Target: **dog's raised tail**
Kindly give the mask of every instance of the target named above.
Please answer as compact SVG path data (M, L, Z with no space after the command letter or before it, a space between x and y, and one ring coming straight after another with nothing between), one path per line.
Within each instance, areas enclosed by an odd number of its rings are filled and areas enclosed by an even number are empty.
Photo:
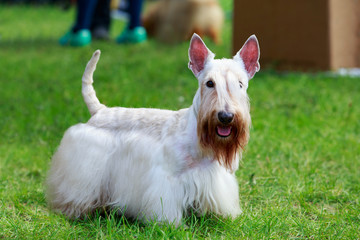
M82 95L91 115L92 116L96 114L100 109L105 108L105 105L101 104L96 95L96 93L93 87L93 74L96 68L96 65L100 57L100 50L96 50L87 65L84 73L82 79Z

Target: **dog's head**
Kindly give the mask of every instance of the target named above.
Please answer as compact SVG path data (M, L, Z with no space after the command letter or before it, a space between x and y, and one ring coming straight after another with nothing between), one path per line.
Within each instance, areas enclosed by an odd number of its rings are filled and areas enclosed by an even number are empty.
M199 81L199 88L194 99L193 106L197 115L197 132L200 144L205 151L210 151L218 161L226 167L232 170L232 165L240 149L245 147L249 138L249 129L251 122L249 101L246 93L249 81L260 68L259 60L260 52L259 46L257 38L253 35L247 40L243 46L232 59L214 59L215 55L208 49L200 37L195 33L191 40L189 50L189 67Z

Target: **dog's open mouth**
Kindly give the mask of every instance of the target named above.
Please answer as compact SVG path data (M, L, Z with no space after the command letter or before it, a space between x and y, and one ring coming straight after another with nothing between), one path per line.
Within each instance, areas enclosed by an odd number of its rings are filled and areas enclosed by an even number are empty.
M230 126L222 126L218 125L216 128L216 132L218 136L222 137L226 137L230 136L232 131L232 127Z

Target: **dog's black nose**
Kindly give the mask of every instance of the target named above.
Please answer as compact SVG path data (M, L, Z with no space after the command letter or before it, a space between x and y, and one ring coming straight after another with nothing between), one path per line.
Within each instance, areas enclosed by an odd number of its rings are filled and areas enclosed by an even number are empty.
M234 117L234 114L232 113L222 111L218 113L218 118L220 122L224 124L228 124L231 123Z

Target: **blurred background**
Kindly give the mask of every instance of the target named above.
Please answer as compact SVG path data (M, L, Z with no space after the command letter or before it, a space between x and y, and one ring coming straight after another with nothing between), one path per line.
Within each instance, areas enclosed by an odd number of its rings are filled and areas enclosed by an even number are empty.
M129 40L125 43L118 39L129 27L128 1L110 1L110 24L107 38L96 39L94 33L90 28L91 41L70 41L60 44L60 39L73 30L78 10L77 1L25 0L0 0L0 227L0 238L79 238L98 237L99 232L106 234L115 233L126 238L148 233L144 226L138 232L132 225L110 226L101 218L97 224L90 220L79 223L70 221L48 210L43 186L51 157L59 143L65 130L76 123L88 121L90 116L81 96L81 78L86 64L97 48L102 52L94 77L94 86L101 102L109 106L166 108L174 110L189 107L199 84L188 67L189 38L194 31L201 34L208 48L219 58L230 58L238 51L249 36L255 33L259 41L261 69L250 82L248 92L251 104L252 127L250 139L237 175L244 214L233 222L225 220L223 225L217 225L219 219L207 220L198 224L196 229L186 229L181 233L174 230L172 234L181 238L188 233L195 238L246 238L260 239L266 236L273 238L333 238L346 239L359 238L360 188L360 79L359 75L360 41L360 0L304 0L300 1L268 0L145 0L140 13L148 34L140 43Z

